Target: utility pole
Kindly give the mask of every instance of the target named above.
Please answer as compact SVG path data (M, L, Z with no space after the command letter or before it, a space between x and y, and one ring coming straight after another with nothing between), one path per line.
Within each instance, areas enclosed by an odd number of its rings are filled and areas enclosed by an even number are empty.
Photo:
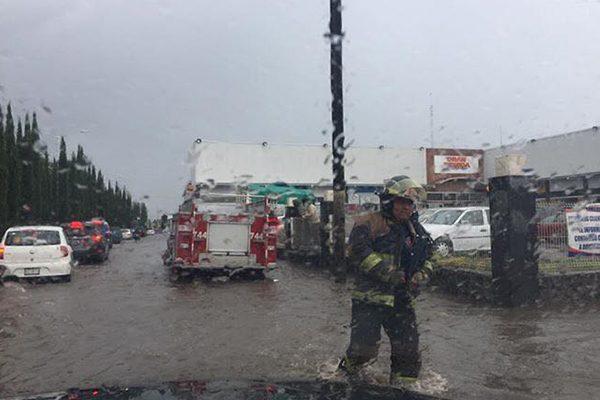
M430 91L429 95L430 99L430 147L432 148L436 147L434 145L434 113L432 97L432 93Z
M333 225L332 229L333 249L333 269L337 276L344 278L346 271L345 248L345 215L346 187L345 174L343 162L345 149L344 144L343 84L342 73L342 41L343 37L342 28L342 7L341 0L330 0L330 29L329 36L331 48L330 52L331 72L330 78L332 98L332 117L333 131L332 135L333 185L334 196L333 201Z

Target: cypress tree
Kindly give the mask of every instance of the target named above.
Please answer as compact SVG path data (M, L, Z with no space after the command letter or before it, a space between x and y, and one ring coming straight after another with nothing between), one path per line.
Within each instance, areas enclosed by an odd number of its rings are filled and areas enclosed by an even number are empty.
M111 220L112 223L116 226L118 225L116 220L115 219L116 217L113 206L113 198L114 194L111 181L109 180L107 184L107 187L105 197L104 210L107 216L110 216Z
M86 168L85 163L85 157L82 145L77 145L77 152L72 154L70 165L70 176L72 184L72 194L73 212L76 216L77 219L84 219L88 214L87 206L88 188L85 173Z
M59 197L58 194L58 176L59 178L58 169L58 161L54 157L50 166L50 178L51 198L50 221L53 222L58 222Z
M120 225L124 227L128 227L128 224L127 224L123 215L122 200L122 196L118 181L116 181L115 184L114 202L115 204L115 213Z
M8 217L10 224L16 224L20 217L20 208L23 203L21 196L21 165L20 151L15 134L15 129L10 102L7 107L7 111L4 128L6 149L8 160L7 168L8 172Z
M34 111L32 116L31 133L31 143L34 144L38 142L41 138L38 125L37 119L37 115Z
M96 193L97 191L96 200L96 215L104 217L105 215L105 201L104 203L105 190L104 179L101 170L98 170L96 185Z
M52 190L51 181L51 173L49 155L45 150L43 159L40 163L39 186L40 193L43 193L43 199L40 195L39 212L41 221L48 223L52 221L51 211L52 199L51 194Z
M143 224L146 224L148 219L148 214L147 209L145 203L141 203L140 217Z
M101 170L98 170L97 181L96 187L100 190L103 191L105 190L104 179L103 175Z
M22 173L21 182L23 203L33 206L32 198L33 192L33 158L30 144L31 136L31 127L29 118L29 114L26 113L24 125L24 133L22 137L18 134L18 138L17 140L20 146L22 165ZM20 131L21 122L19 118L19 127L18 131Z
M6 146L4 127L4 118L2 108L0 104L0 234L3 234L4 230L8 227L9 222L8 213L8 156Z
M36 114L34 111L32 118L29 134L26 141L27 145L27 151L30 157L31 163L27 176L31 190L30 202L33 209L34 215L39 221L46 221L47 216L44 211L46 207L42 192L45 165L44 158L44 149L40 142L40 134Z
M72 152L68 165L69 165L68 170L69 203L69 207L72 219L79 220L83 218L82 205L80 191L80 185L77 174L76 163L76 153Z
M66 143L63 136L61 138L58 165L57 203L58 207L57 214L59 221L66 221L70 213L68 194L69 196L68 177L69 167L67 157Z

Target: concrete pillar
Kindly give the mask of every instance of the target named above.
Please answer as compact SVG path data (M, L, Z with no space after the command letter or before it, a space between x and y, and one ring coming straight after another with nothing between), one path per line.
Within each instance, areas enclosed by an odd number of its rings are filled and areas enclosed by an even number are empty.
M509 176L492 177L489 182L489 193L491 224L492 270L494 297L498 304L506 306L517 306L533 302L538 296L538 268L536 251L537 233L536 225L533 220L536 208L535 199L535 191L531 191L532 185L529 177L521 176Z

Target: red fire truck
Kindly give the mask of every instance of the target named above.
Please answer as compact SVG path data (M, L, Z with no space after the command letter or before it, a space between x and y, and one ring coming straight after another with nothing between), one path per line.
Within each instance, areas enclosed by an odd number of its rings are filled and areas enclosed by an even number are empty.
M172 279L191 277L196 275L209 278L221 276L234 277L264 278L266 272L275 267L276 259L277 226L281 223L271 211L271 206L277 200L264 196L217 194L201 194L185 201L178 213L173 216L173 235L166 254L163 258L170 269Z

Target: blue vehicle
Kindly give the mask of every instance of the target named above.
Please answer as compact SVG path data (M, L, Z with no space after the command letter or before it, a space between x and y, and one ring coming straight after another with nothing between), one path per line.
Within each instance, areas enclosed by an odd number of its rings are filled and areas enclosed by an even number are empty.
M114 244L120 244L123 239L123 236L121 228L113 228L111 231L111 242Z

